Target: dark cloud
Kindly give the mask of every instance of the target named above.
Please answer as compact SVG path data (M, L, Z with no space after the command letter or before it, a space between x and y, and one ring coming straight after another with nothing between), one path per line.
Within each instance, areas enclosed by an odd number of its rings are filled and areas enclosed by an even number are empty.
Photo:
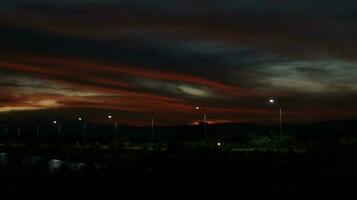
M4 0L0 9L0 80L1 88L0 111L39 110L47 109L57 113L59 109L86 110L94 116L94 110L141 113L157 111L167 123L188 123L197 117L192 109L193 105L202 104L210 108L211 114L217 121L270 121L273 110L265 105L267 96L278 96L286 100L289 106L289 121L305 121L300 117L311 111L311 120L356 117L354 101L357 91L356 51L357 47L357 2L349 0L341 2L333 0L302 1L292 0L270 0L266 1L250 0L195 1L159 0L148 1L140 0L133 1L93 0L64 1L44 0L16 1ZM322 117L321 111L330 115Z

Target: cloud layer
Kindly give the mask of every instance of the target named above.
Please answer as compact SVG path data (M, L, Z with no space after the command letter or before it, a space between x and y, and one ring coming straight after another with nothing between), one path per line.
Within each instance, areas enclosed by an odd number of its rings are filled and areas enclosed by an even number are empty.
M67 110L64 115L89 115L94 119L101 119L107 113L114 113L126 123L135 124L147 124L146 114L153 112L161 119L163 125L191 123L201 116L193 109L196 104L206 106L212 121L225 122L247 121L256 122L274 122L276 118L275 108L266 105L266 97L279 96L284 102L287 120L293 122L353 118L357 117L355 101L357 94L357 68L356 63L357 37L357 3L353 1L297 1L293 0L283 1L276 0L262 1L248 0L197 1L156 0L152 1L113 1L109 0L99 1L92 0L66 1L38 0L16 1L4 0L0 9L0 111L1 115L9 115L15 111L25 111L24 115L37 115L45 113L50 116L63 114L61 110Z

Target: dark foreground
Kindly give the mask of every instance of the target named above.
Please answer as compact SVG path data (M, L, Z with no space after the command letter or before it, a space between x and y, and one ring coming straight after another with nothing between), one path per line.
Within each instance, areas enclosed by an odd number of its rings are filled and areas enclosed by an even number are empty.
M201 149L171 148L164 150L151 151L145 150L118 150L104 155L89 149L81 156L72 156L68 153L57 153L50 149L42 154L36 151L32 152L25 148L2 149L0 153L0 188L2 194L15 195L21 194L32 195L50 195L71 194L90 195L95 194L104 196L116 195L117 197L129 195L133 197L143 195L147 197L158 197L170 199L179 196L184 198L209 196L220 198L231 196L235 199L239 197L286 199L320 199L326 197L339 199L355 194L357 183L357 148L353 146L311 146L301 151L291 150L239 150L231 151L216 149Z

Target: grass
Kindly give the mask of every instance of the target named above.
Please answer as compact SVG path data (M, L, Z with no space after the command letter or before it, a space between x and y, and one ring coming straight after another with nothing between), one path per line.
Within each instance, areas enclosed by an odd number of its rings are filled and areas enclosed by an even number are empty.
M353 136L349 136L349 137L342 138L340 141L340 144L349 145L357 145L357 137Z

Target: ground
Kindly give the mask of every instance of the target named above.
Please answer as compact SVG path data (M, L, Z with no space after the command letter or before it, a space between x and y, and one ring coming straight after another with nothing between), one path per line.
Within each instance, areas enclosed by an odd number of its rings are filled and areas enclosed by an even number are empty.
M231 151L220 149L213 149L169 148L164 150L142 149L127 150L121 149L109 150L104 154L90 148L76 152L71 148L72 155L64 148L48 147L42 147L41 151L33 147L2 147L0 157L0 183L3 191L16 194L25 191L36 194L48 192L55 193L76 193L89 194L93 193L108 194L115 192L123 194L128 193L139 195L141 191L146 190L153 194L161 194L168 191L183 195L193 193L207 195L226 195L230 194L241 195L249 195L253 197L269 197L293 199L305 199L313 197L339 197L353 192L357 175L357 147L342 145L337 146L308 146L303 149L246 149Z

